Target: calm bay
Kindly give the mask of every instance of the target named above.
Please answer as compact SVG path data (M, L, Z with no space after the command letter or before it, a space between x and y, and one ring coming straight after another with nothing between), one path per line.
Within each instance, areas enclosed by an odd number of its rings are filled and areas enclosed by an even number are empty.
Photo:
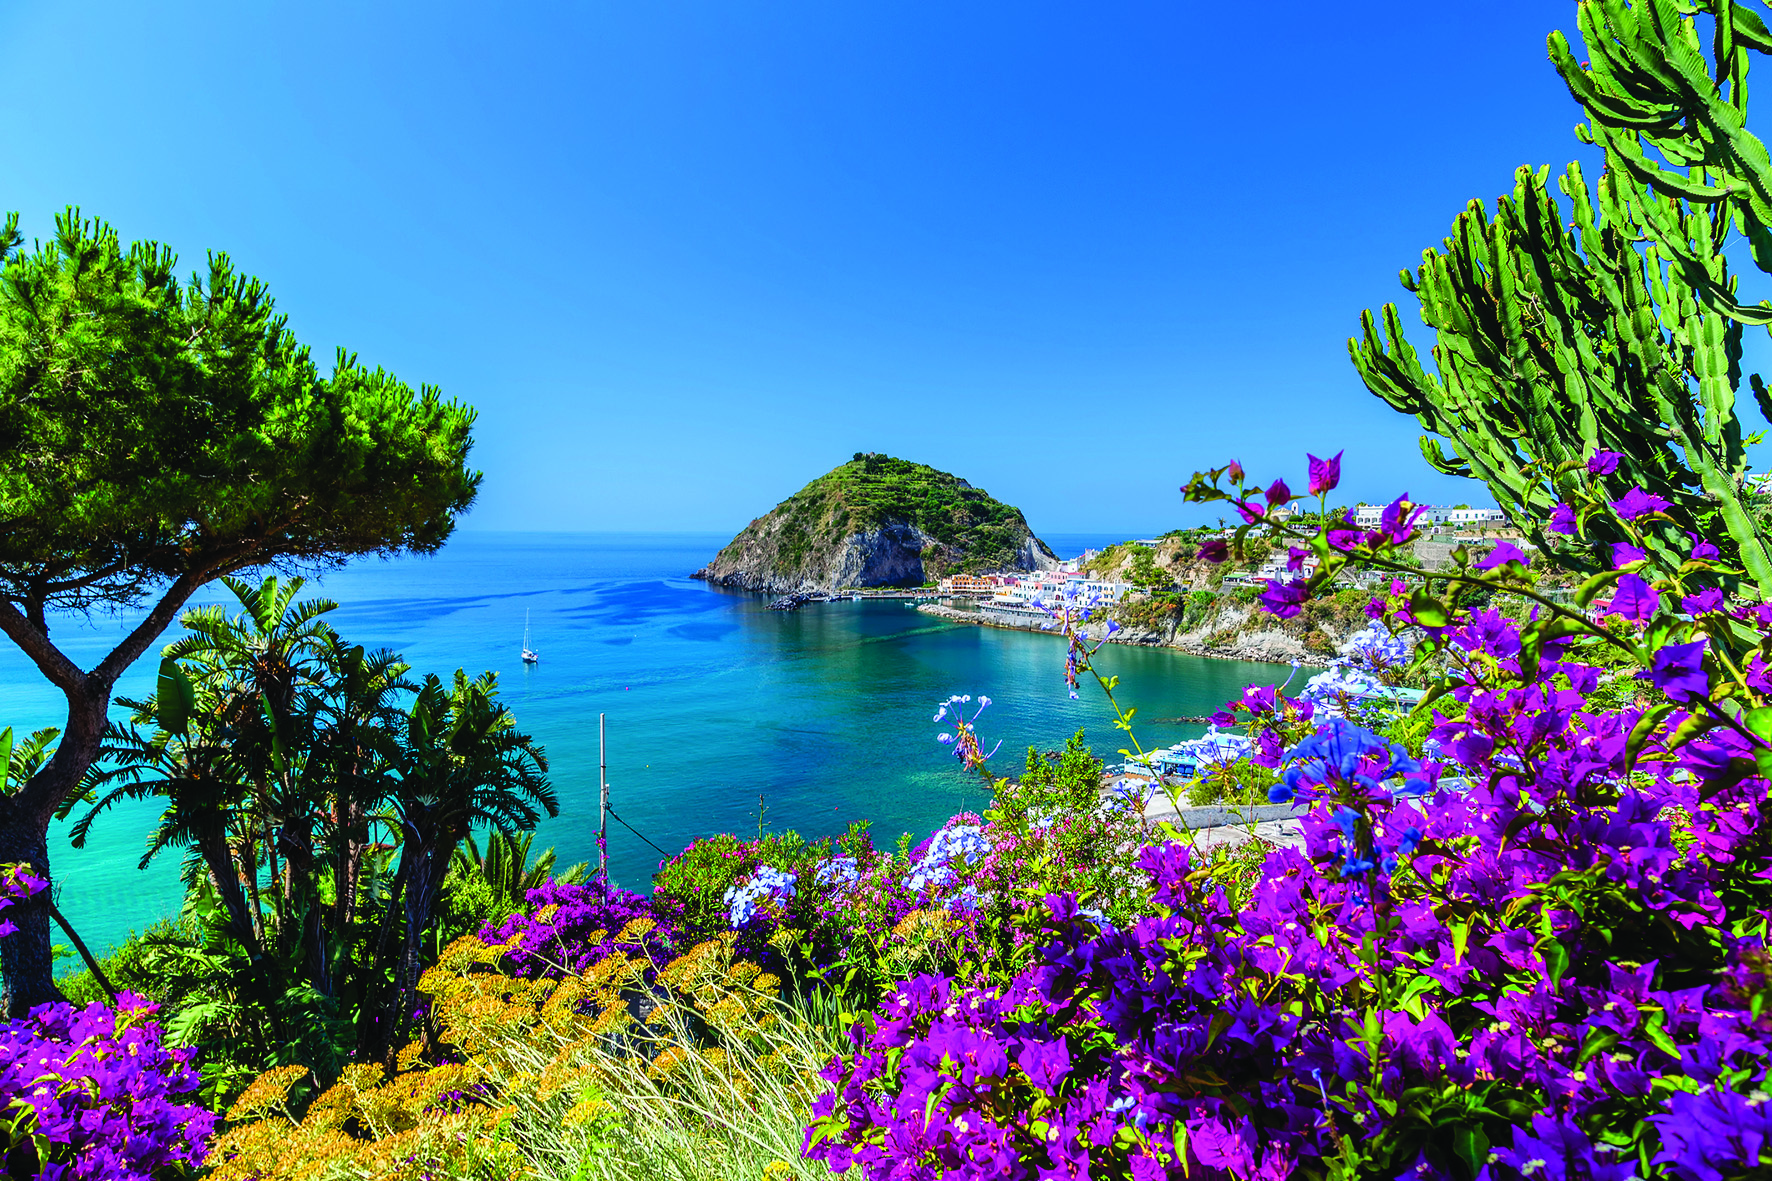
M521 727L545 746L562 813L542 826L538 844L556 846L562 864L594 859L598 804L598 713L607 714L611 806L632 829L610 821L611 873L619 884L645 891L664 851L716 832L795 829L809 837L841 831L856 819L871 818L877 843L890 845L901 831L924 835L954 812L987 806L987 794L935 740L934 706L952 692L992 698L979 726L1001 775L1018 771L1029 745L1052 749L1079 727L1110 761L1125 743L1098 688L1086 683L1073 701L1063 679L1064 642L1056 636L946 623L894 600L813 604L794 612L771 612L759 596L717 590L687 578L728 539L714 534L525 534L462 532L437 557L358 562L309 582L302 595L337 599L330 622L352 642L401 651L418 674L493 669ZM85 849L71 849L62 824L51 833L50 854L65 913L96 950L179 910L178 850L164 853L146 871L136 868L160 804L146 800L123 804L100 818ZM1121 676L1121 702L1138 707L1140 742L1163 745L1201 732L1178 718L1209 713L1248 684L1283 680L1287 667L1196 658L1169 650L1111 646L1098 657L1103 670ZM0 722L21 731L62 722L60 697L10 644L0 650ZM74 659L90 667L133 619L126 616L56 621L53 634ZM118 687L126 697L151 693L160 644ZM1048 537L1061 555L1119 539L1108 535ZM539 664L519 660L526 611ZM219 583L202 590L196 602L233 604Z

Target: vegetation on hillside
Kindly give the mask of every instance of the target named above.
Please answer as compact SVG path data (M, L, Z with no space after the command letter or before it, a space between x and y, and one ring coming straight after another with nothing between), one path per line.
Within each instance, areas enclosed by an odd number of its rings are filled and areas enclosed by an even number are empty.
M955 476L922 464L871 453L857 453L853 459L814 480L751 525L720 553L722 557L737 557L747 539L758 535L768 523L780 522L774 566L781 572L796 570L814 550L838 545L849 536L895 525L914 527L938 543L922 552L926 576L933 578L956 572L979 572L1010 567L1032 535L1022 512Z

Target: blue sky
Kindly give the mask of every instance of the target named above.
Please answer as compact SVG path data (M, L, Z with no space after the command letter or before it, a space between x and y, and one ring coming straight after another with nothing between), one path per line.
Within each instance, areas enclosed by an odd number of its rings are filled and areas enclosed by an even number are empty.
M488 475L468 529L733 530L856 450L885 451L953 471L1024 509L1036 531L1153 531L1199 520L1175 491L1191 471L1237 457L1255 474L1302 478L1303 452L1346 449L1347 497L1487 501L1480 487L1433 475L1418 457L1415 426L1363 390L1344 351L1361 309L1404 296L1395 280L1473 196L1493 201L1521 163L1562 165L1582 151L1570 132L1579 115L1543 55L1550 28L1573 28L1573 3L994 4L753 1L741 4L408 5L12 3L0 8L0 203L37 235L71 202L128 236L171 243L188 271L216 248L267 280L299 336L326 359L337 345L479 408L477 462Z

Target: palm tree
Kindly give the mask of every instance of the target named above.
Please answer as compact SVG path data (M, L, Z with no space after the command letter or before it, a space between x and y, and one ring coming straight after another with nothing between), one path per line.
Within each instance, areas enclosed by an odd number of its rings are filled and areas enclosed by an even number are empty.
M294 909L316 913L312 898L298 889L312 884L314 865L312 843L317 805L289 764L289 753L306 748L298 706L304 692L319 685L327 654L339 643L336 634L322 617L339 606L334 600L320 598L295 601L305 581L297 577L283 583L273 574L256 587L235 576L220 579L243 609L229 616L220 605L207 605L185 612L180 621L189 634L167 646L164 656L186 664L217 696L223 721L233 729L236 752L256 793L254 821L247 836L255 868L262 850L273 888L279 888L278 929L288 930ZM250 883L257 898L257 872Z
M88 810L70 829L73 847L83 848L96 817L120 801L158 795L166 798L166 806L138 866L145 869L158 854L172 847L196 851L196 863L186 862L187 879L199 866L206 869L226 916L226 929L255 962L262 953L260 924L243 887L250 867L236 860L232 831L247 793L230 728L224 723L215 696L186 679L175 661L163 662L159 693L145 700L117 699L133 713L127 722L110 722L83 794L67 804L90 803Z
M397 698L419 688L405 677L410 667L396 654L385 649L371 653L334 637L325 655L321 688L308 692L303 705L311 743L305 770L322 798L318 843L329 861L333 885L330 934L341 955L350 956L352 930L362 897L366 858L379 847L372 839L376 822L388 823L392 842L400 840L399 824L387 810L393 785L393 757L397 749L392 737L407 718ZM330 971L311 972L310 980L325 993L332 995ZM309 956L325 956L325 941L316 930Z
M401 855L380 938L381 962L391 943L396 921L402 929L400 954L394 965L390 1005L371 1017L377 1025L366 1046L379 1060L390 1061L419 971L422 942L455 848L479 825L511 836L535 827L543 815L558 815L558 801L546 778L547 758L531 737L518 731L508 707L497 699L496 675L488 671L472 681L459 668L449 690L436 675L427 676L410 709L396 757L398 780L392 799L402 827Z
M484 853L472 833L465 839L465 847L457 847L451 860L451 872L466 877L478 877L486 883L496 906L502 914L513 913L525 904L528 892L545 884L550 878L567 883L580 883L588 877L588 864L580 862L556 874L552 873L557 854L551 846L540 853L532 866L528 861L534 838L533 831L512 835L493 828L487 833Z

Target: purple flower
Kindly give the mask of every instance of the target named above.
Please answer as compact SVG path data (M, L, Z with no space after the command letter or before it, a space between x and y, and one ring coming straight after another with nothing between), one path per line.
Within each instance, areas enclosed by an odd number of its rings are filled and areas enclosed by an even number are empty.
M1661 605L1660 595L1638 575L1628 573L1620 577L1616 590L1606 610L1610 614L1616 615L1632 621L1645 622L1652 618Z
M1709 680L1703 669L1703 657L1707 641L1701 639L1690 643L1664 646L1655 652L1651 668L1641 675L1673 701L1686 702L1709 692Z
M1772 1107L1763 1096L1748 1096L1719 1086L1695 1094L1675 1089L1667 1097L1667 1110L1648 1117L1661 1133L1662 1151L1654 1160L1669 1167L1682 1181L1716 1181L1754 1175L1764 1166L1766 1155L1772 1148Z
M1591 476L1609 475L1616 471L1620 461L1623 457L1621 453L1603 450L1597 450L1586 460L1586 467Z
M1229 545L1226 539L1218 537L1208 539L1201 544L1196 555L1202 560L1213 563L1221 563L1229 559L1230 555Z
M1718 559L1720 550L1713 543L1707 540L1700 539L1696 533L1688 532L1687 537L1694 544L1689 556L1689 560L1696 561L1708 561Z
M1625 543L1613 543L1610 548L1610 556L1612 568L1616 569L1627 565L1631 563L1646 560L1645 552L1638 547Z
M1637 1175L1634 1159L1620 1156L1610 1145L1595 1144L1573 1121L1535 1112L1530 1133L1522 1128L1515 1131L1512 1147L1496 1147L1492 1159L1508 1169L1511 1175L1536 1181L1632 1181ZM1494 1176L1486 1169L1484 1176Z
M1632 487L1625 495L1618 500L1611 502L1612 509L1624 520L1633 521L1648 514L1663 512L1671 507L1670 502L1656 495L1647 493L1640 487Z
M1685 597L1682 602L1683 609L1688 613L1695 616L1720 612L1724 609L1724 596L1719 588L1711 587L1702 589L1698 593Z
M1320 495L1334 489L1339 482L1342 452L1337 452L1334 456L1326 460L1307 453L1309 476L1309 492L1313 495Z
M1289 502L1292 497L1289 488L1283 479L1276 479L1270 487L1265 491L1270 507L1279 507Z
M1393 545L1399 545L1413 537L1415 521L1424 510L1424 506L1414 505L1405 493L1385 507L1381 515L1380 529L1369 538L1373 543L1387 541Z
M1575 535L1578 529L1576 516L1572 507L1565 503L1559 502L1552 510L1548 525L1550 531L1564 535Z
M1284 584L1274 579L1269 579L1265 590L1261 592L1258 598L1264 609L1281 619L1293 618L1299 614L1306 599L1306 587L1302 581Z
M1758 692L1772 694L1772 666L1767 663L1759 653L1755 652L1751 656L1744 671L1744 679L1747 685Z
M1476 568L1482 570L1491 570L1510 562L1518 562L1523 566L1529 563L1527 556L1513 543L1503 540L1495 543L1488 553L1476 564Z

